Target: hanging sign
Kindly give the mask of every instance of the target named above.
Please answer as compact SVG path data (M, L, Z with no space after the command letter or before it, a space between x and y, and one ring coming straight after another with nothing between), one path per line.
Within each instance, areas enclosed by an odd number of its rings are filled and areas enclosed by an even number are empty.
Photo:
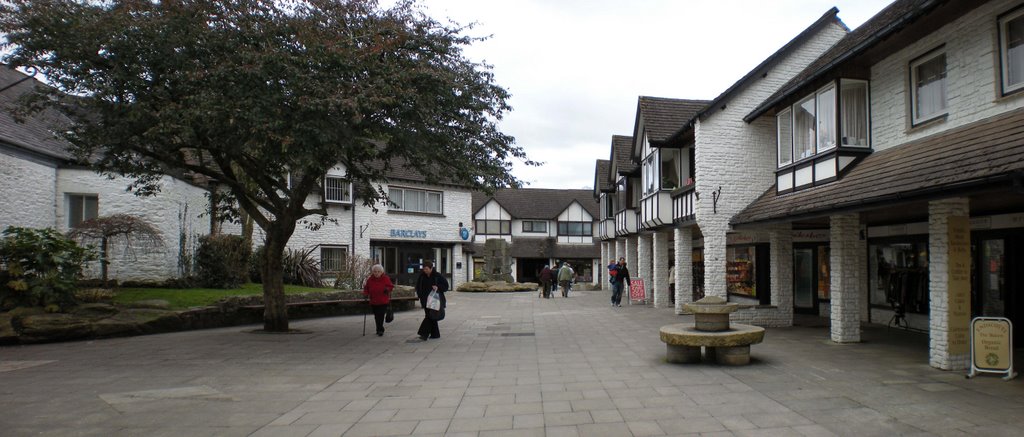
M636 278L630 280L629 296L630 302L637 301L646 301L646 297L644 283L643 279Z
M980 373L996 373L1005 374L1004 380L1011 379L1018 375L1013 371L1012 352L1012 323L1009 319L1000 317L975 317L971 323L971 369L967 377L971 378Z

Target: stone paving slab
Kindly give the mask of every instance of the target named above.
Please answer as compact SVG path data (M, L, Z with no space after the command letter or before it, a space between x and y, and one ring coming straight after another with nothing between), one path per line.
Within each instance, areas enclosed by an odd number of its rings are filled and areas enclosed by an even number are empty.
M763 343L752 347L750 366L678 365L665 363L665 346L657 336L661 325L692 322L692 317L642 305L609 308L606 292L577 292L570 298L538 299L532 292L491 295L452 293L441 339L422 342L414 337L420 320L415 312L399 313L383 337L361 336L362 317L352 316L292 322L307 335L257 335L251 326L72 343L0 347L0 434L15 436L381 436L636 436L681 435L721 436L1024 435L1024 380L1004 381L992 376L965 380L962 372L945 372L928 367L927 336L866 326L861 344L831 344L826 320L802 319L795 328L769 329Z

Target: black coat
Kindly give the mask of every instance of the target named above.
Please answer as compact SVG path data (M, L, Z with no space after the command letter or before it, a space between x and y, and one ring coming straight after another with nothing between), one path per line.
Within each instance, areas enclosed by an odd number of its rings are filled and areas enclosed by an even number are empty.
M444 294L449 288L449 283L443 275L434 271L429 276L421 272L416 282L415 289L418 297L421 303L421 307L425 307L428 298L433 286L437 284L437 290L441 300L442 308L446 308L446 299Z
M624 282L627 287L631 284L630 272L626 266L622 265L623 266L619 266L617 275L615 280Z

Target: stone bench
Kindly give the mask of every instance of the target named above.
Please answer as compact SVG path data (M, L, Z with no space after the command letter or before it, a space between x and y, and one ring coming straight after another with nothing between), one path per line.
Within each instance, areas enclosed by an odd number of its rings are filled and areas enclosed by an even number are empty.
M666 360L671 363L700 363L702 359L702 347L708 359L723 365L745 365L750 363L750 344L762 343L765 332L764 328L750 325L738 324L731 324L726 331L702 331L685 324L673 324L660 327L660 339L667 344L667 353Z

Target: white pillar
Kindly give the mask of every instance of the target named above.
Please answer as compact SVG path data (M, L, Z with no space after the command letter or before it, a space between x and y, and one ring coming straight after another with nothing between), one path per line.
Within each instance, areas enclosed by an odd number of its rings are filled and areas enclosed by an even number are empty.
M970 316L970 232L967 223L961 223L960 243L950 244L950 233L957 231L957 223L950 223L950 219L959 217L965 222L969 216L969 200L965 198L952 198L929 202L929 254L928 258L929 286L930 364L934 367L946 370L961 370L969 367L970 351L968 332ZM950 282L950 269L961 272L960 288Z
M772 227L769 232L770 254L771 304L777 308L778 316L775 326L792 326L793 322L793 246L792 227L789 223Z
M615 257L618 261L618 259L626 257L627 249L626 251L627 237L620 237L615 240L616 242L616 253Z
M644 280L646 292L646 297L650 303L653 289L652 288L652 272L651 268L652 254L652 238L650 234L640 234L638 237L638 243L637 266L636 277Z
M709 225L707 232L703 233L704 247L703 245L705 274L704 276L705 296L717 296L728 300L726 277L726 247L727 243L725 230L712 229Z
M600 266L605 266L609 257L609 243L603 240L600 244L600 261L594 271L594 278L600 285L600 289L605 291L609 290L609 286L605 269Z
M683 304L692 302L693 292L693 270L692 263L693 241L693 229L690 225L685 227L674 229L674 238L675 260L674 268L675 280L675 314L682 314L684 313Z
M626 236L625 254L625 258L632 277L639 277L637 262L637 256L638 252L637 248L638 242L638 237L635 235Z
M830 258L831 276L831 340L838 343L860 342L860 337L861 307L864 303L863 297L866 289L866 241L860 238L860 220L856 213L830 216L830 240L831 254Z
M653 302L655 308L662 308L667 307L671 304L668 287L668 236L671 231L670 229L662 229L655 232L652 236L652 282Z

